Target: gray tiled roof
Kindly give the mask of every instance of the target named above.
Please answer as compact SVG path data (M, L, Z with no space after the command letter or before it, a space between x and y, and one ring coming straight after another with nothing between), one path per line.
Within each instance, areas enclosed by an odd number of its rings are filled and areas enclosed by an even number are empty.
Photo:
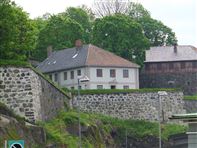
M66 69L70 69L84 66L86 61L88 49L88 45L84 45L78 50L78 54L75 58L73 57L77 52L76 48L70 48L58 51L53 52L51 56L50 56L42 62L39 64L37 68L44 73L47 73L62 70Z
M184 61L193 60L197 60L197 49L195 47L191 46L177 46L177 53L174 52L174 47L172 46L163 46L159 47L151 47L149 51L148 49L146 52L146 61L144 62L159 62L176 61Z
M93 45L89 44L90 45L83 45L80 49L76 50L76 48L71 48L58 51L51 53L53 54L39 64L37 68L44 73L48 73L58 71L70 69L87 66L92 66L111 67L118 67L139 68L139 65L136 64L132 62L122 58L108 51L102 49ZM77 55L75 54L78 53Z

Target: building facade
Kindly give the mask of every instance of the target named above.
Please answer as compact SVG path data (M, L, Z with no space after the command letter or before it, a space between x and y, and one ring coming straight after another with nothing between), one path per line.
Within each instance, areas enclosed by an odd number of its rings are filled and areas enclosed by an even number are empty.
M164 47L153 47L149 50L146 51L146 61L144 62L145 66L141 73L140 78L140 87L145 88L143 87L148 87L155 88L153 87L174 88L179 88L183 89L183 90L186 95L190 95L195 94L197 93L197 50L195 47L191 46L174 46L168 47L170 46L166 46Z
M139 66L136 64L122 58L114 54L97 47L93 45L89 44L90 45L80 45L73 48L65 49L61 51L54 52L44 61L36 68L40 69L44 73L48 75L53 81L58 83L60 86L69 88L70 89L77 89L78 85L78 78L86 76L90 80L87 82L80 83L80 87L83 89L139 89Z

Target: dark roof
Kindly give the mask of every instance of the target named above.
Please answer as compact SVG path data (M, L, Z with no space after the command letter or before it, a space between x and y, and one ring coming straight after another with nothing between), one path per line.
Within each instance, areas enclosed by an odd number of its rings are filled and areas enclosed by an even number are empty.
M174 51L174 47L172 46L165 46L151 47L150 50L146 50L146 61L144 62L160 62L177 61L184 61L193 60L197 60L197 48L193 47L194 46L185 45L177 46L177 50L176 54Z
M89 44L90 45L83 45L81 48L77 49L75 47L53 52L52 55L39 64L37 68L41 70L42 72L47 73L64 70L70 69L87 66L94 66L113 67L126 67L139 68L139 66L138 65L120 57L112 53L102 49L93 45Z

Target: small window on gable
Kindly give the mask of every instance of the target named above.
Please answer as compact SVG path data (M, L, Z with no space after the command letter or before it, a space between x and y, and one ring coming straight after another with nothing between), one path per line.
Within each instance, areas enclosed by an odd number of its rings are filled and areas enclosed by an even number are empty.
M49 74L49 77L52 81L52 74Z
M74 71L71 71L70 74L70 79L74 79Z
M55 74L54 77L55 75L54 81L57 82L58 80L58 74L56 72Z
M67 80L67 72L64 72L64 80Z
M77 70L77 76L81 76L81 70Z

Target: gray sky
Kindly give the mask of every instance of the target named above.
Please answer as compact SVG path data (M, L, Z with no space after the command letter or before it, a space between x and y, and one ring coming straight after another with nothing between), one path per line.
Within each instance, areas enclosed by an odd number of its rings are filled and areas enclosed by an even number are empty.
M181 45L192 45L197 47L197 0L133 0L133 1L141 3L151 14L152 17L163 22L166 25L171 28L175 32L178 39L178 44ZM93 5L94 0L14 0L18 5L22 7L25 11L29 13L31 18L35 18L36 17L41 16L45 13L48 12L52 14L56 14L60 12L63 12L67 7L72 6L79 6L83 4L88 5L86 6L92 7Z

